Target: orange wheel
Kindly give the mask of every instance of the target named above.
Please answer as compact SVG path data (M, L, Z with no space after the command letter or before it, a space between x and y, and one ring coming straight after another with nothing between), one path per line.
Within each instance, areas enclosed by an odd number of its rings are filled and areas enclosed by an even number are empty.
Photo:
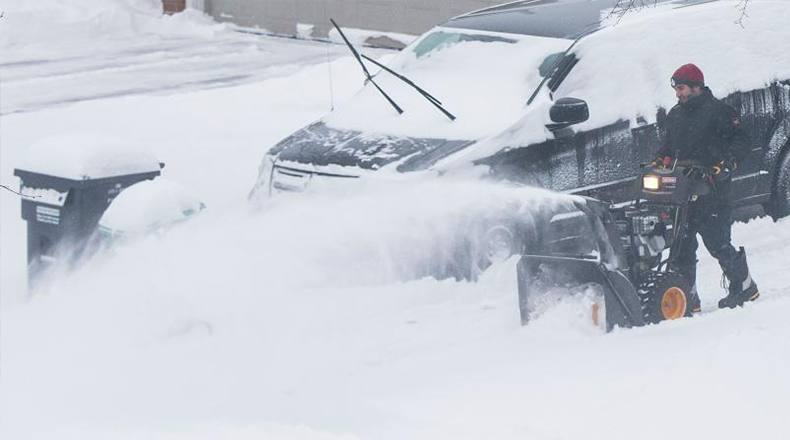
M680 318L691 313L691 308L686 292L691 292L693 285L682 276L673 272L654 272L647 275L637 288L637 293L641 302L644 319L646 323L657 323L662 321Z
M597 302L592 304L591 311L591 315L592 321L594 326L599 326L600 322L600 307L598 303Z
M674 286L665 290L662 296L661 303L661 307L663 318L668 320L677 319L684 316L687 306L687 301L685 292L678 287Z

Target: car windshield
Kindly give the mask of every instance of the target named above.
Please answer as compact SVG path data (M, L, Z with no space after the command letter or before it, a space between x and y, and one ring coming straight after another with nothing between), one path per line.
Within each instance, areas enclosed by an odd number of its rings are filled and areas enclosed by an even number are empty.
M571 45L573 40L439 27L421 37L387 63L390 68L407 77L441 101L443 106L459 118L454 122L450 121L412 88L387 73L376 73L376 81L405 111L399 116L369 83L357 96L326 118L325 123L332 128L407 137L465 140L476 140L505 129L516 120L524 109L526 100L547 73L552 63Z
M478 42L488 42L507 43L514 44L518 40L500 37L496 36L475 34L467 34L456 32L437 31L429 34L413 47L412 51L418 59L432 52L463 42L477 41Z

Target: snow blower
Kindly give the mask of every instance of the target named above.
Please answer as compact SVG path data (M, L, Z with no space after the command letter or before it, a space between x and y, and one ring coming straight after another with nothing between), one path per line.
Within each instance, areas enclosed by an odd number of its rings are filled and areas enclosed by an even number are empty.
M616 326L625 328L689 316L700 304L692 282L674 270L673 261L678 254L685 234L689 203L710 192L711 168L692 163L675 161L662 164L643 165L635 184L635 201L623 207L610 208L608 204L591 198L580 198L572 208L560 207L543 215L537 226L536 241L527 245L530 253L523 253L517 266L519 303L522 325L528 323L546 295L551 293L572 294L592 290L598 293L590 314L594 323L604 325L608 332Z

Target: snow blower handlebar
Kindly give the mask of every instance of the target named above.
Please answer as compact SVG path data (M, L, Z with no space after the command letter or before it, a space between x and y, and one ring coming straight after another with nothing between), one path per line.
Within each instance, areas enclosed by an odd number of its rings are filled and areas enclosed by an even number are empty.
M697 160L691 159L680 159L668 157L664 157L662 158L658 158L651 162L639 164L641 169L647 168L668 169L674 170L678 168L683 168L690 171L692 170L697 173L701 173L707 176L717 174L717 165L712 166L706 165Z

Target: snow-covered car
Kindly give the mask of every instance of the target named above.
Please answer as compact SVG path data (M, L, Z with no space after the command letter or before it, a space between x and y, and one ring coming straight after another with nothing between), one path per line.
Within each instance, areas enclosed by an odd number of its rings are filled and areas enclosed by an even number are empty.
M750 137L753 149L735 173L732 195L734 207L762 207L775 218L790 214L790 29L790 1L749 2L747 15L732 1L662 0L625 12L613 7L627 3L614 0L569 0L565 1L522 1L477 11L451 19L427 32L393 58L386 66L428 92L434 99L417 92L410 84L382 70L346 105L282 140L265 154L250 198L257 201L285 192L298 192L313 184L388 173L443 175L472 169L475 176L589 196L615 203L628 202L639 167L654 158L660 145L663 118L676 101L669 79L678 67L689 62L700 66L713 93L741 113L740 122ZM381 95L378 86L403 110L402 115ZM515 249L519 238L505 240L498 243ZM436 107L440 106L457 119L453 121Z
M123 238L132 238L154 233L161 233L193 217L205 209L205 205L180 183L161 178L137 183L122 191L112 202L100 219L98 226L98 233L103 242L111 243Z

